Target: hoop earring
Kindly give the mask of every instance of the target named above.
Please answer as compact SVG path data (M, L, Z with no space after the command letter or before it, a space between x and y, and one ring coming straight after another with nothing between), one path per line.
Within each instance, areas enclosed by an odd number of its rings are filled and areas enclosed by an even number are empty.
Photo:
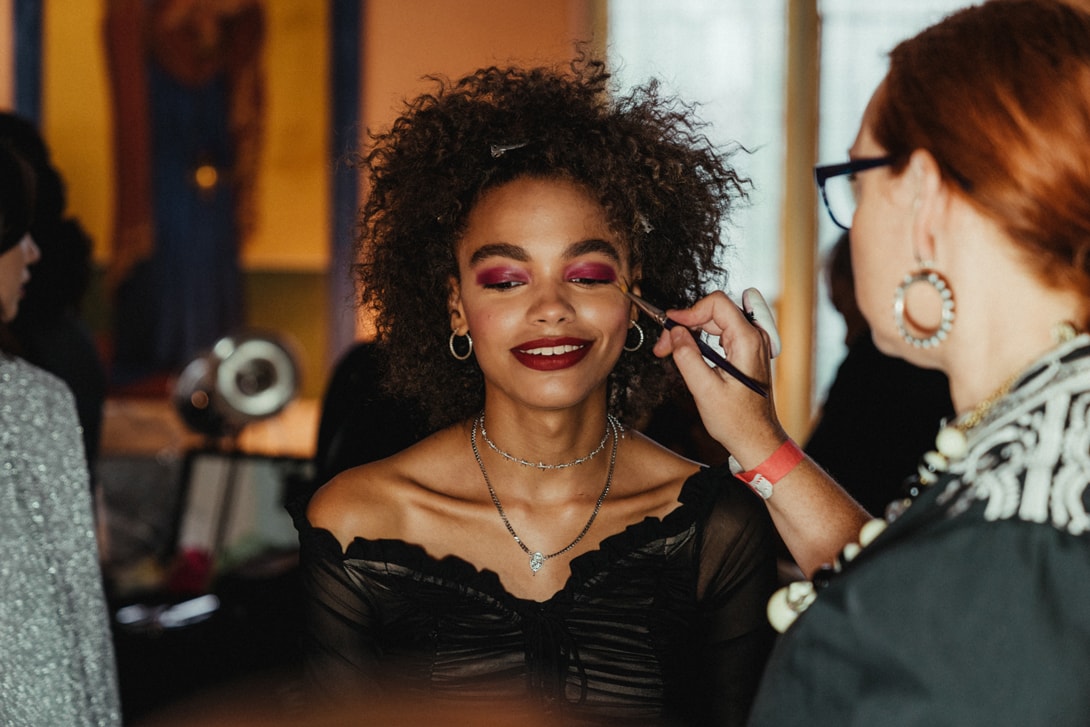
M908 274L896 288L894 296L893 308L894 320L903 340L917 348L933 348L942 343L947 337L955 318L955 307L952 293L945 279L935 270L922 269L916 272ZM905 297L909 288L918 283L924 283L931 286L940 296L942 309L938 327L930 336L923 338L914 335L907 327Z
M452 331L448 343L449 350L454 358L460 361L465 361L471 357L473 350L473 342L471 337L468 332L463 336L459 336L456 331ZM459 354L455 346L455 342L456 338L463 338L467 343L467 348L463 354Z
M634 329L637 333L638 339L634 346L629 346L627 334L625 343L623 347L626 352L635 352L641 348L645 341L645 336L643 331L636 320L630 322L629 332Z

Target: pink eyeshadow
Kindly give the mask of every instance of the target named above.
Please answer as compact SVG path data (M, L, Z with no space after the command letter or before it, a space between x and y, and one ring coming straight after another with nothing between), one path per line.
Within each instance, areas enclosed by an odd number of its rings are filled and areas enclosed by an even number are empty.
M477 284L483 286L499 284L509 282L525 282L529 279L525 272L517 268L505 267L493 267L477 272L476 279Z
M606 264L598 263L583 263L574 265L566 271L565 277L570 278L588 278L612 282L616 280L616 272L613 267Z

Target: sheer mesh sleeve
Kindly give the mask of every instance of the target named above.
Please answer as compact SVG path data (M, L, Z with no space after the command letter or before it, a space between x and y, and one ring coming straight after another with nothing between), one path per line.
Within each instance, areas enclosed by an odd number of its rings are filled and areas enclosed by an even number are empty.
M699 721L719 725L744 725L775 636L765 615L767 601L776 586L775 551L772 526L764 505L741 483L724 477L714 508L706 522L699 544L698 563L698 599L703 605L702 616L705 620L700 673L696 675L699 692L708 697L707 712Z

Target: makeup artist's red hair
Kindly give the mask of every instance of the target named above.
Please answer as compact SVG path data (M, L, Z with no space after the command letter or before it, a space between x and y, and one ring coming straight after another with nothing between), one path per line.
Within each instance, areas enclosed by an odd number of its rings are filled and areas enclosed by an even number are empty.
M1090 304L1090 15L1072 3L1049 0L993 0L957 13L899 46L890 55L890 71L874 103L873 130L876 141L892 154L905 160L914 149L926 148L979 209L998 222L1050 285L1076 290Z

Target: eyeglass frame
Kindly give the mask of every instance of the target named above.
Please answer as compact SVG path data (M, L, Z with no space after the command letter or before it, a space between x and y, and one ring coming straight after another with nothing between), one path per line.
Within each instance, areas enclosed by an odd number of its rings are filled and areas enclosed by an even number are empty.
M897 157L892 155L887 155L882 157L858 158L842 163L822 165L815 165L814 170L815 181L820 191L823 202L830 219L840 228L846 231L850 231L850 224L847 226L837 219L831 207L826 191L826 181L831 178L859 172L890 165L896 161Z

